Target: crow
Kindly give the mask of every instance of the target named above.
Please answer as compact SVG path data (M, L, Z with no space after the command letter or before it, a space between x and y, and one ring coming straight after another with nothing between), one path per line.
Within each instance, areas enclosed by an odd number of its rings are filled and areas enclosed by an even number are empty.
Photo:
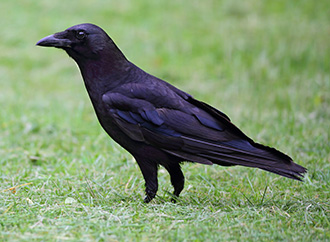
M36 45L63 49L78 65L97 117L101 125L111 138L129 152L136 159L145 181L145 195L144 202L148 203L155 197L158 189L158 182L157 173L159 165L163 166L169 173L171 182L174 188L172 202L176 201L184 187L184 177L180 164L184 162L193 162L208 165L234 166L239 165L249 167L254 167L286 177L300 181L307 169L293 162L289 156L273 148L255 142L234 125L226 114L207 104L194 98L189 94L158 78L144 71L129 61L103 29L93 24L86 23L73 26L65 30L46 37L38 41Z

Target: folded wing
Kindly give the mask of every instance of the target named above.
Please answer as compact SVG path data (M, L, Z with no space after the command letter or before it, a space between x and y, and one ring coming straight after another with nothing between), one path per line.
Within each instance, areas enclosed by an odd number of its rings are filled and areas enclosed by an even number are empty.
M156 105L143 98L129 97L120 93L107 93L103 95L103 100L111 114L122 131L135 141L147 143L183 160L211 165L215 163L219 165L228 166L239 165L251 167L256 167L265 170L290 178L300 180L306 169L292 162L291 158L275 149L256 143L248 137L234 125L230 121L226 115L214 108L189 96L181 99L182 105L174 105L181 108L172 108L165 99L163 106L160 101Z

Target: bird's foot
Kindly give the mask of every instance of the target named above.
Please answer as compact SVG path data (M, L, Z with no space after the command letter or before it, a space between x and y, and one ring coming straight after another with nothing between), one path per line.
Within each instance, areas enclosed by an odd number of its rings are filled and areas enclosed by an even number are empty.
M146 195L144 199L144 203L148 203L155 197L149 197L151 196Z
M151 191L148 189L146 189L146 195L144 199L145 204L146 203L148 203L156 196L156 192Z
M177 195L173 194L171 200L172 203L174 203L178 202L179 198Z

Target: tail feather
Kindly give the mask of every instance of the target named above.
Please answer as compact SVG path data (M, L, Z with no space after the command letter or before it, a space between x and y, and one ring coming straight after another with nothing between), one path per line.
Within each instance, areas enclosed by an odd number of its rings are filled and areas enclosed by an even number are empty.
M283 159L282 157L277 157L276 154L280 151L276 151L275 155L270 153L262 159L260 156L248 155L240 153L231 154L231 155L213 152L206 155L205 154L201 154L202 157L210 159L214 163L219 164L220 160L220 166L222 161L228 162L234 165L240 165L250 167L254 167L268 171L285 177L301 181L301 177L303 177L303 175L307 170L303 167L293 162L291 158L287 159ZM273 157L270 160L269 157Z
M293 162L291 162L291 164L289 168L284 168L286 169L280 168L275 167L277 168L272 167L269 169L263 169L265 170L282 176L297 180L302 181L302 179L304 176L303 174L307 172L307 169Z
M207 164L212 164L212 163L225 166L231 166L238 165L257 168L289 178L301 181L304 173L306 173L307 169L293 162L291 158L285 154L273 148L256 143L252 143L244 140L239 140L236 142L227 143L211 142L203 140L199 140L188 137L184 137L185 145L181 151L167 151L173 155L177 155L189 161Z
M232 165L238 165L257 168L265 170L285 177L301 181L301 177L303 177L303 175L307 170L303 167L291 161L288 164L288 161L282 162L284 161L279 159L277 160L271 160L258 158L251 156L249 157L238 154L231 155L225 154L216 154L200 154L201 157L206 158L210 160L216 164L222 165L223 162L228 163Z

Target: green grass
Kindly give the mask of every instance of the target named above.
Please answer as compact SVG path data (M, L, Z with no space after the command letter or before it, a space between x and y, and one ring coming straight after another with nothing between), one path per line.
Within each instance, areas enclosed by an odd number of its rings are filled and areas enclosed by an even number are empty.
M0 241L265 241L330 241L330 144L329 140L330 110L330 1L271 1L196 1L108 1L23 1L5 1L1 1L0 77ZM143 204L144 182L137 165L131 156L106 136L97 121L76 66L63 51L34 47L35 43L44 36L82 22L96 23L106 30L130 60L147 71L166 80L223 111L250 136L259 142L273 146L291 155L296 162L309 169L303 184L262 171L241 167L226 168L215 166L210 167L187 163L183 167L187 183L178 204L169 203L172 189L168 174L161 168L159 172L160 189L156 198L149 204ZM19 185L24 185L12 190L7 189Z

